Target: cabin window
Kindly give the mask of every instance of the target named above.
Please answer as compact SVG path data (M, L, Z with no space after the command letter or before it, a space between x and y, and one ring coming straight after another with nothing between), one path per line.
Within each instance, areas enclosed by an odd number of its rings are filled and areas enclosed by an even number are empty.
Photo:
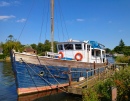
M100 56L100 51L96 51L96 56Z
M92 50L92 56L94 56L94 50Z
M82 48L82 44L75 44L75 49L77 50L81 50Z
M58 48L59 50L63 50L63 46L62 45L58 45Z
M73 50L73 44L64 44L65 51L66 50Z
M86 44L84 44L84 50L86 50Z
M91 51L90 50L90 45L87 45L87 50Z

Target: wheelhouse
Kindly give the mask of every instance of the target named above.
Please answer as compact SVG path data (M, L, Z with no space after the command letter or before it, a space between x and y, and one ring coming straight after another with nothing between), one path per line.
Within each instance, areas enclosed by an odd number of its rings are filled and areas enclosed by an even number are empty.
M106 61L105 52L104 46L94 41L76 41L70 40L72 41L64 42L60 42L57 44L57 48L59 55L59 59L72 60L74 60L83 62L87 62L94 63L92 62L99 63L104 63Z

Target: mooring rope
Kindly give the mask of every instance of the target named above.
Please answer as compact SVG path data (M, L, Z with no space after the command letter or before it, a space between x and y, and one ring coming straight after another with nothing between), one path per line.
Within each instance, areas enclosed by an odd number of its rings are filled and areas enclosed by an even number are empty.
M54 85L52 84L45 79L33 70L30 66L31 65L28 65L21 57L20 59L30 68L31 68L32 71L42 79L49 84L49 85L52 89L51 85Z
M47 70L54 79L59 84L61 84L60 82L57 81L57 79L52 75L52 73L49 71L48 67L46 65L44 65ZM37 58L41 66L42 66L41 63L37 55ZM65 91L66 92L66 89L63 86L62 87ZM57 86L58 86L58 85ZM58 88L59 88L59 87Z
M30 68L31 68L32 71L40 77L46 82L48 83L52 90L52 87L50 86L55 85L49 82L37 73L25 62L21 57L20 59ZM61 89L60 89L58 86L58 89L64 92L68 93L64 87L65 90Z

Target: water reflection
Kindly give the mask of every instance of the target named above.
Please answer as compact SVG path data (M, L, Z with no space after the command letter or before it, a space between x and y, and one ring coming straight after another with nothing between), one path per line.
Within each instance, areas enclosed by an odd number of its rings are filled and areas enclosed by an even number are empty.
M0 97L0 101L16 101L17 100L17 96L15 82L14 77L11 66L10 62L0 62L0 92L1 90Z

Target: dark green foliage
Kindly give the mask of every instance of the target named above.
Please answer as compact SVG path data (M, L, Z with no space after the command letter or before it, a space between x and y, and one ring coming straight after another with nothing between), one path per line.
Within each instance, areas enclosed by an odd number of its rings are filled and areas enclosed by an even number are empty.
M124 54L126 56L130 56L130 46L125 46L125 44L123 40L121 39L118 46L116 46L113 50L114 52L120 54Z
M121 39L119 43L119 45L120 47L124 47L125 45L123 40Z
M112 50L108 48L104 49L106 50L106 53L110 53L111 51Z
M6 57L6 55L2 54L0 54L0 59L5 59Z
M37 46L38 45L34 44L29 45L34 49L37 50Z

